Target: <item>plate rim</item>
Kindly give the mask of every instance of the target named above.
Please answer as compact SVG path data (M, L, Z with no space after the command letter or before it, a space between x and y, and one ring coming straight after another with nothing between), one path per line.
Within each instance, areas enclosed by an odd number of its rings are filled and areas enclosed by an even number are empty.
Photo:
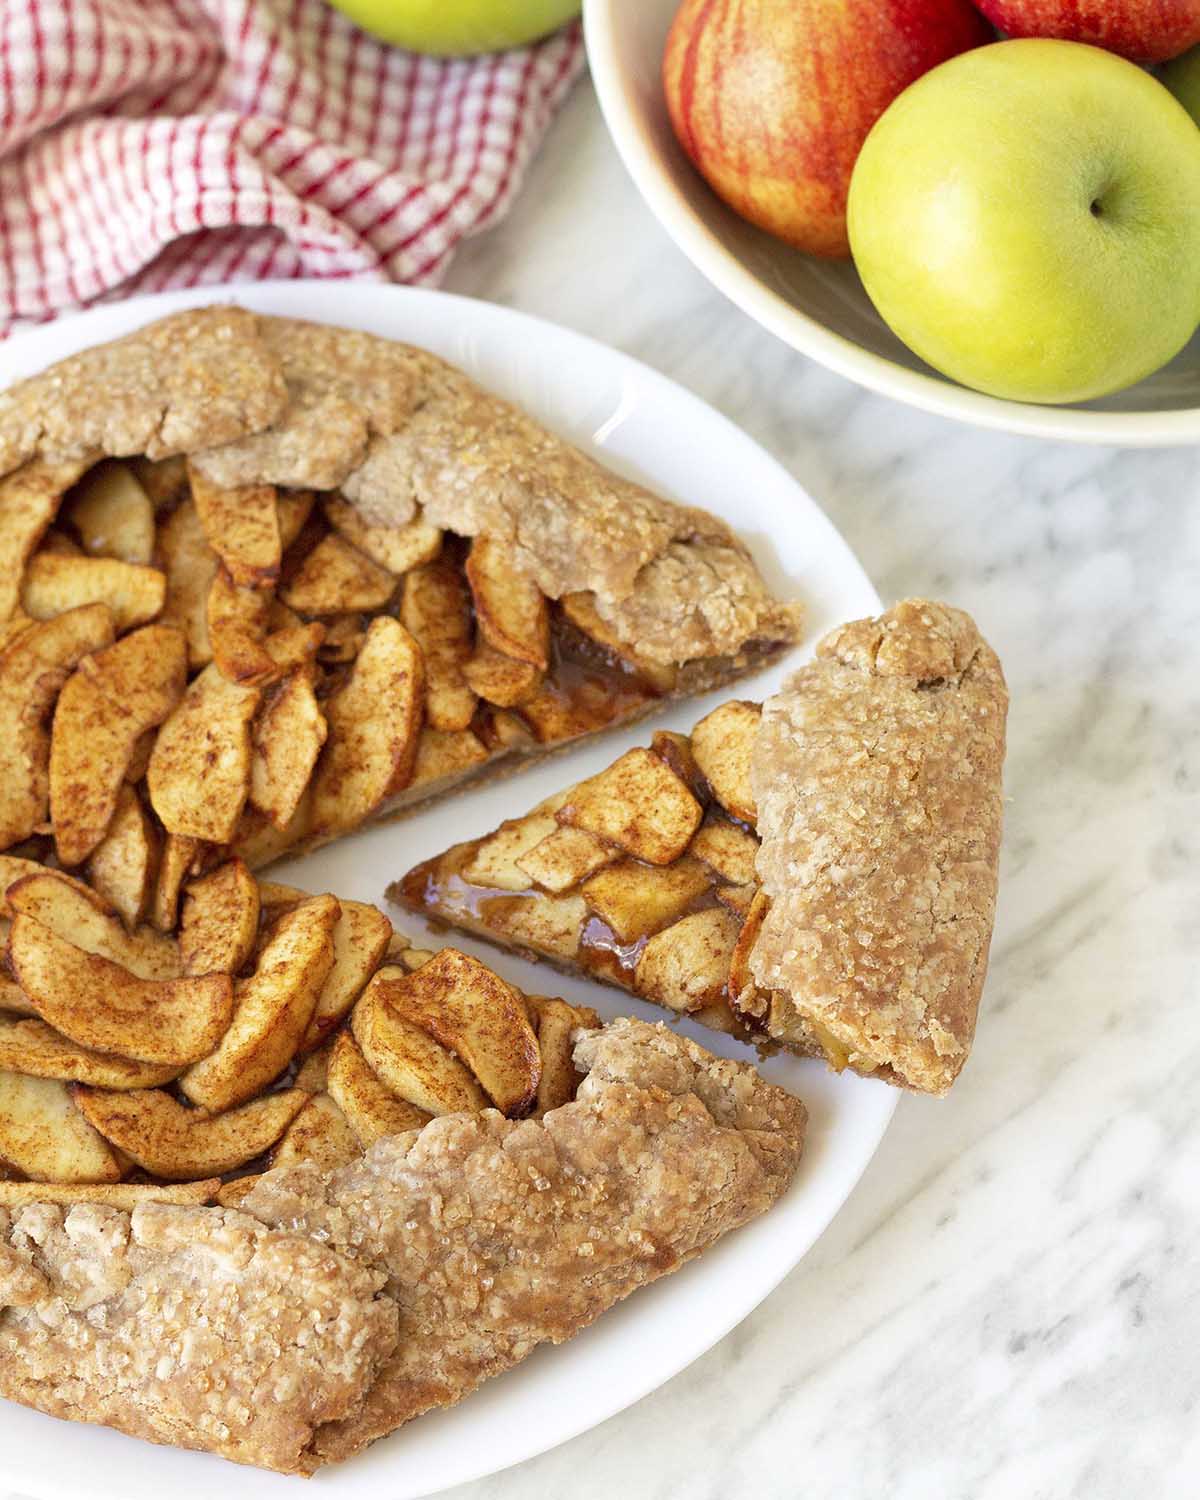
M642 389L666 388L739 444L749 446L811 512L832 545L842 549L876 608L882 607L878 595L849 544L801 483L746 431L679 382L619 349L539 315L456 293L386 284L299 279L220 285L146 295L103 304L15 334L0 349L5 354L15 350L24 375L63 355L37 353L68 330L72 348L85 348L181 308L229 301L256 310L357 327L364 321L337 305L352 302L369 289L370 296L434 304L453 304L460 316L490 318L536 328L556 339L563 338L620 371L634 373ZM871 1080L857 1080L879 1094L873 1130L855 1170L839 1179L835 1201L771 1265L749 1301L737 1301L728 1316L713 1316L710 1306L702 1337L668 1373L656 1369L641 1380L628 1371L619 1391L608 1393L600 1408L577 1410L546 1439L536 1436L497 1464L486 1458L465 1462L452 1473L435 1476L421 1489L385 1487L392 1500L435 1494L447 1488L479 1480L545 1453L609 1420L676 1377L716 1345L763 1302L798 1265L844 1206L877 1152L898 1105L901 1091ZM0 1481L44 1500L75 1500L79 1489L70 1477L42 1476L16 1468L0 1446ZM235 1494L257 1495L285 1482L282 1476L235 1465L212 1473L213 1483ZM316 1481L333 1493L370 1498L385 1492L373 1484L356 1485L356 1474L367 1475L363 1456L348 1465L321 1472ZM137 1441L107 1429L72 1423L71 1436L98 1433L123 1443ZM137 1460L141 1449L130 1448L126 1463L113 1448L115 1485ZM265 304L308 295L312 304L284 311ZM0 358L0 390L12 380L11 361ZM404 1441L398 1433L367 1450L381 1460L385 1444ZM67 1432L48 1427L52 1437L69 1442ZM729 1236L708 1253L718 1257ZM187 1452L165 1446L163 1453ZM434 1412L426 1420L450 1414ZM121 1493L117 1488L96 1493Z
M770 288L732 253L680 192L639 124L639 113L617 58L620 0L583 0L584 35L593 81L602 115L621 161L648 208L680 252L733 304L789 347L869 391L935 415L992 431L1086 445L1149 448L1186 446L1200 440L1200 406L1155 412L1122 412L1011 401L978 392L938 376L906 368L838 334Z

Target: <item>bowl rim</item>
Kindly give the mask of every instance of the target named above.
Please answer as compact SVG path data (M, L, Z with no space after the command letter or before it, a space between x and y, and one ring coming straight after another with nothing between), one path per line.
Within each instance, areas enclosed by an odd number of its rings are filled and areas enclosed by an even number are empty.
M584 33L591 72L603 117L619 155L642 198L677 247L712 284L745 313L792 348L838 374L874 392L931 413L992 430L1075 443L1133 447L1168 447L1200 442L1200 406L1156 412L1123 412L1016 402L978 392L936 376L908 369L834 332L772 290L732 253L679 191L639 120L630 85L619 64L618 34L622 0L583 0Z

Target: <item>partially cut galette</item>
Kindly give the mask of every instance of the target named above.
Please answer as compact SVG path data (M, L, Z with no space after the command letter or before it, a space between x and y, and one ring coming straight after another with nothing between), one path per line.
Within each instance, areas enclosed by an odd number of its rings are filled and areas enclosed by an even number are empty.
M734 699L703 717L688 736L666 731L485 837L461 844L419 865L388 890L393 901L445 923L614 985L745 1039L810 1055L918 1090L943 1093L958 1075L971 1046L993 924L1001 821L1001 781L1007 700L1000 663L967 615L941 604L909 599L876 620L854 621L823 638L814 657L763 705Z
M773 599L741 541L716 517L663 499L610 471L429 353L366 334L217 307L185 312L78 355L0 394L0 713L14 728L0 747L0 850L25 845L89 876L132 920L146 914L169 930L182 878L233 852L253 867L403 810L519 758L534 756L755 670L797 639L798 611Z

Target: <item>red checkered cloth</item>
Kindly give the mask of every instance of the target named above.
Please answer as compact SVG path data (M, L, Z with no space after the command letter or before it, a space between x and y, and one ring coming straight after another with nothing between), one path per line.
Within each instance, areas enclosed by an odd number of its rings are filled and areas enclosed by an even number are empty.
M493 225L506 211L554 110L583 64L583 44L577 24L535 47L468 60L444 61L420 57L376 42L319 0L0 0L0 335L106 297L267 277L359 278L436 284L460 239Z

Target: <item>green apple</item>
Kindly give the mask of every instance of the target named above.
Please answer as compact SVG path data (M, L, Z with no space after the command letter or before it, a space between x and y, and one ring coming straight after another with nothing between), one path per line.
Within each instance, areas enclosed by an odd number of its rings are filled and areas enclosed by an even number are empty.
M1164 364L1187 342L1200 320L1200 131L1162 84L1133 64L1102 50L1072 42L1032 39L999 42L955 57L921 77L890 105L868 135L852 176L848 205L849 239L858 270L875 307L900 338L933 367L967 385L999 397L1050 403L1086 400L1125 387Z
M1200 126L1200 46L1196 46L1164 66L1159 73L1160 79L1185 108L1196 123Z
M414 51L443 56L467 55L525 45L554 30L579 13L581 0L333 0L337 7L364 29L386 41Z

